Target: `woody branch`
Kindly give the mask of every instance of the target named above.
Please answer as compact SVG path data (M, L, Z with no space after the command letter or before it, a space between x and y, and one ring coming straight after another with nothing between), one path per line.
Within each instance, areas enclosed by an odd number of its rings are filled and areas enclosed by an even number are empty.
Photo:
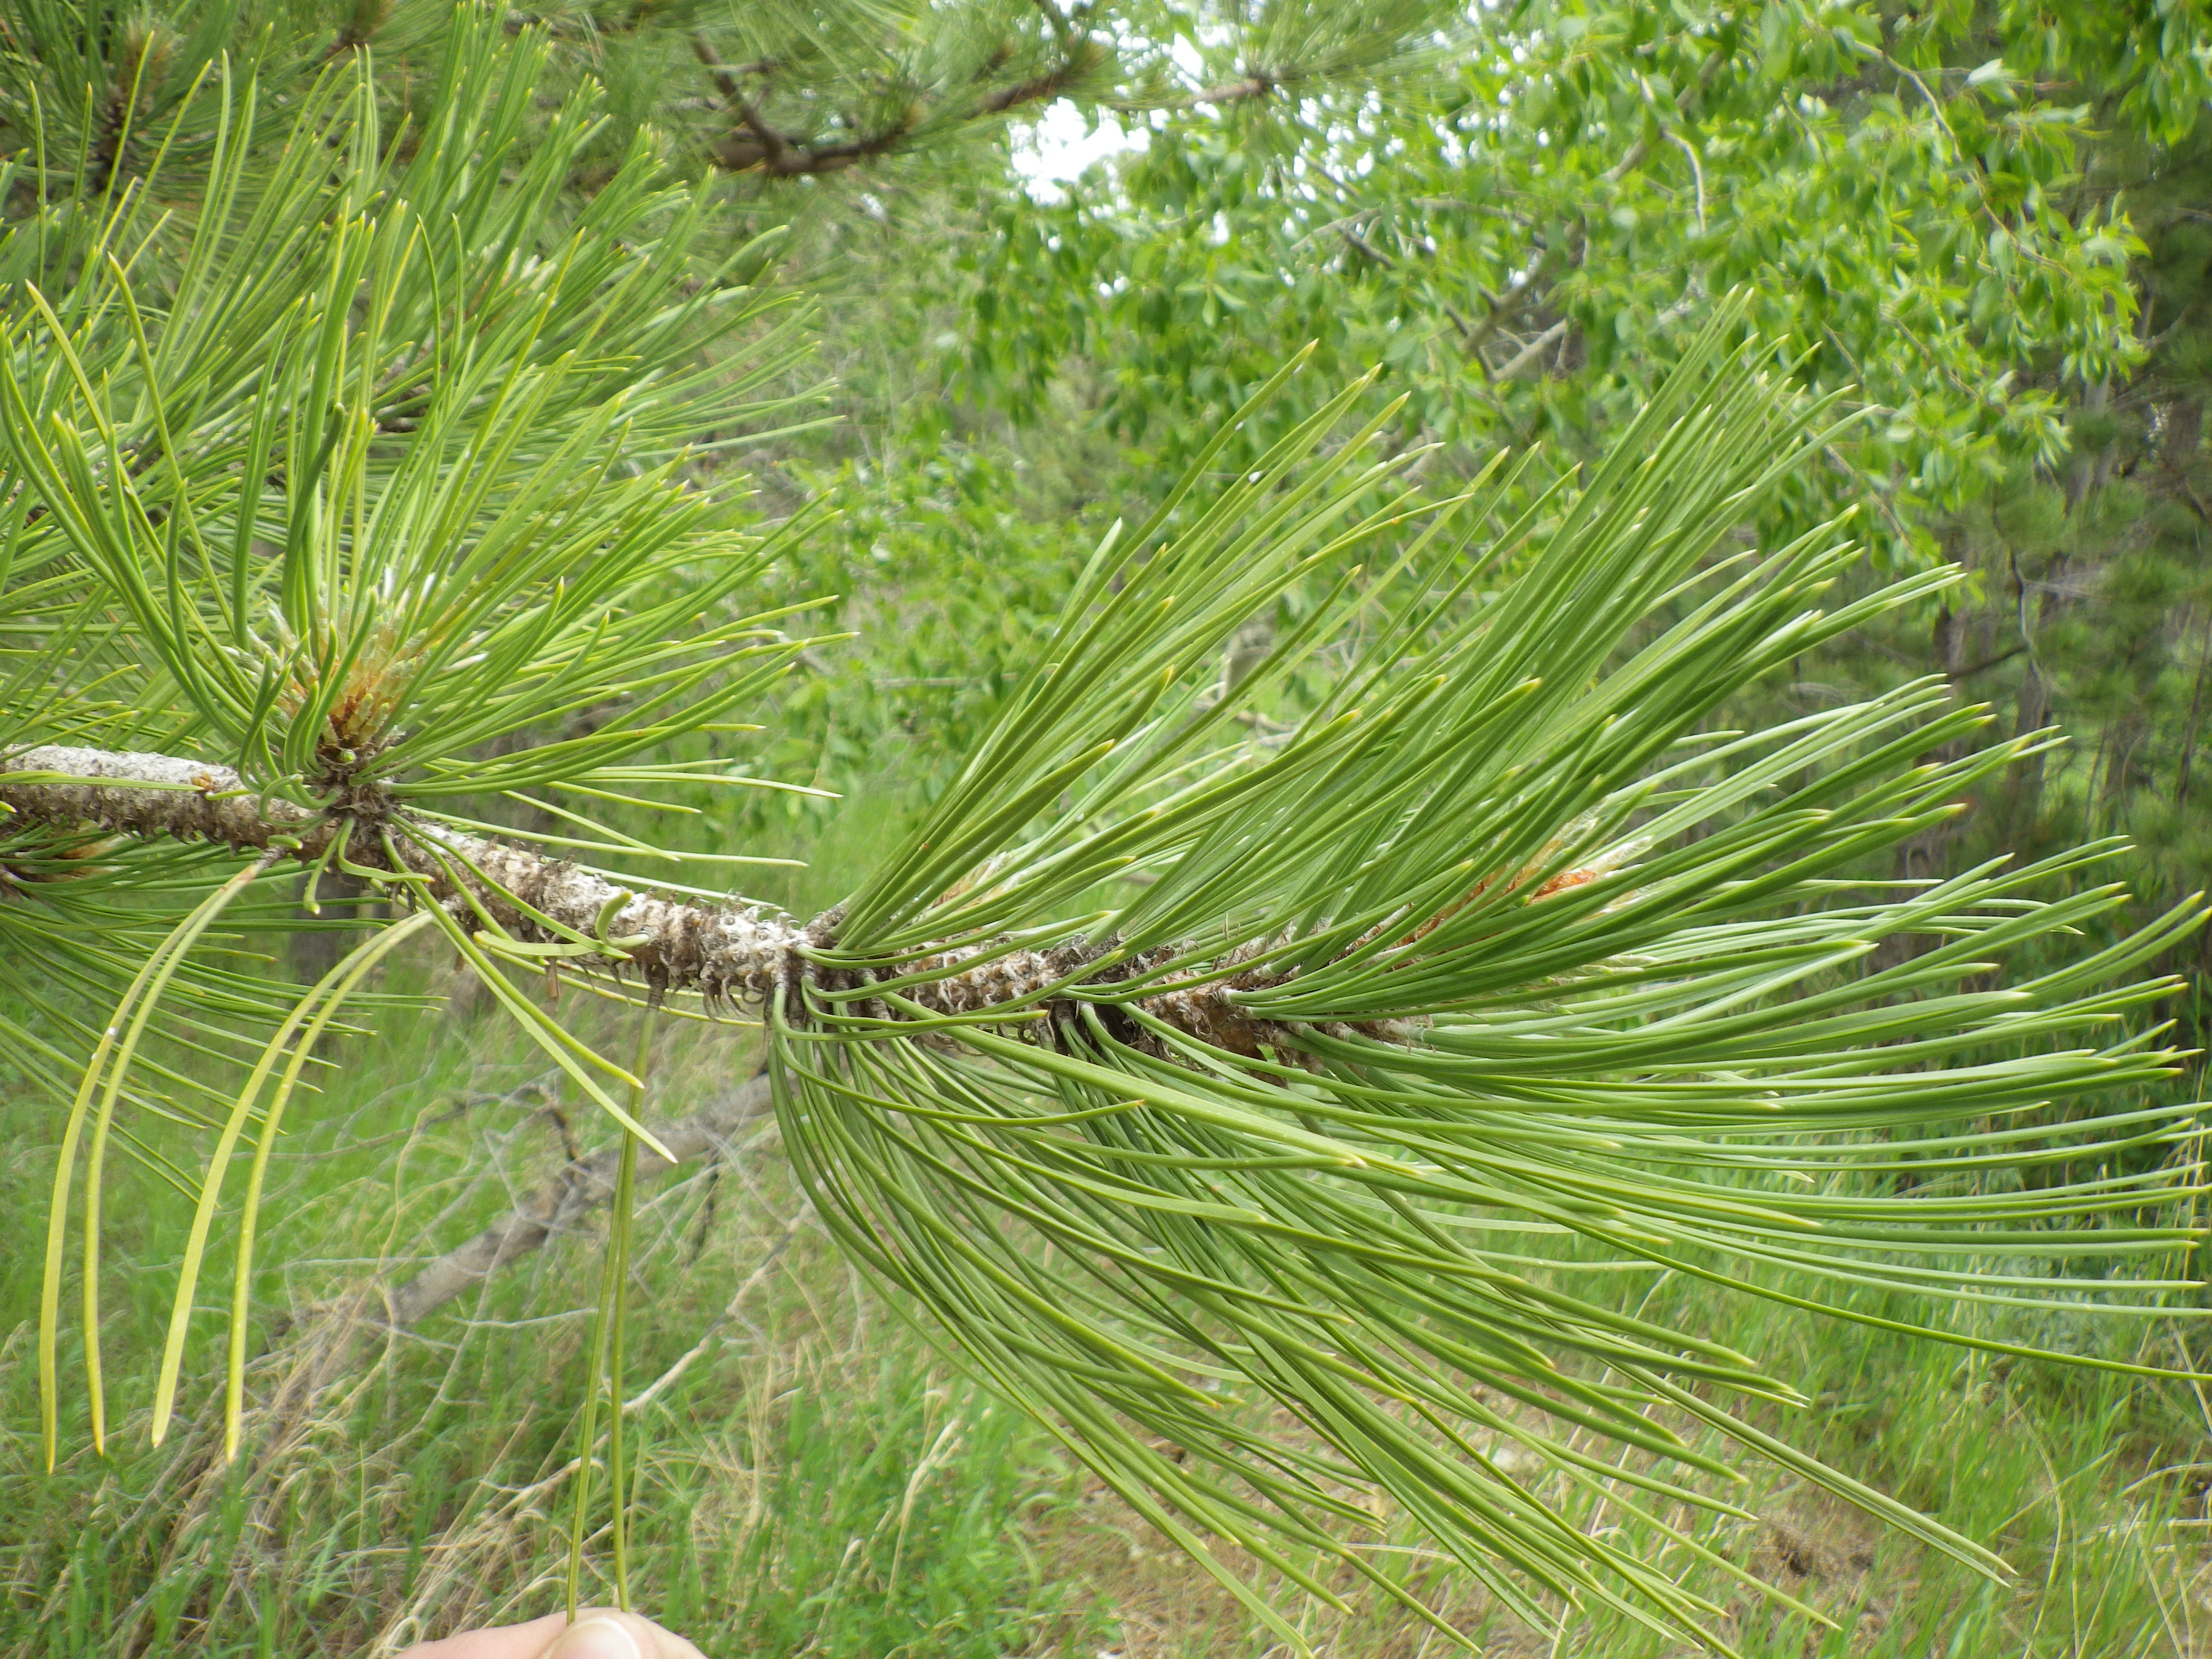
M322 860L343 832L343 857L360 872L406 886L420 901L446 905L457 917L486 914L514 939L532 943L572 942L576 936L610 941L600 966L623 965L640 974L654 992L696 991L713 1005L764 1006L780 987L819 980L806 951L834 942L836 911L807 924L759 902L711 906L638 893L559 859L428 822L396 804L371 799L321 809L258 791L233 769L185 757L46 744L0 756L0 825L40 824L70 830L87 826L143 841L173 837L309 865ZM969 1016L1027 1005L1109 955L1111 942L1076 939L1048 951L927 950L896 965L900 973L933 975L902 993L931 1015ZM1146 1012L1196 1037L1246 1053L1281 1035L1237 1009L1234 994L1256 981L1250 973L1139 999ZM1102 981L1142 969L1142 963L1102 966ZM1224 954L1217 966L1226 969L1256 950L1252 945Z

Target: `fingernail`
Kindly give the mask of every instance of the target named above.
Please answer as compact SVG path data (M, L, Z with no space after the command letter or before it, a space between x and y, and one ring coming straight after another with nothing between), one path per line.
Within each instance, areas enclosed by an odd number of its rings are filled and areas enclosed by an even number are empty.
M642 1659L639 1646L626 1626L609 1618L586 1619L568 1628L547 1651L544 1659Z

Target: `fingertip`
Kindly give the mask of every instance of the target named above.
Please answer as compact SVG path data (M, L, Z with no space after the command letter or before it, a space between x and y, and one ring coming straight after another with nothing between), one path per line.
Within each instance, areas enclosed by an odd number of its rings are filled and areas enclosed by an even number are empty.
M705 1659L700 1650L690 1643L641 1616L606 1608L590 1608L580 1611L575 1623L564 1629L544 1651L543 1659Z
M592 1610L580 1614L576 1621L563 1630L546 1650L543 1659L648 1659L647 1647L632 1627L628 1616L617 1613Z

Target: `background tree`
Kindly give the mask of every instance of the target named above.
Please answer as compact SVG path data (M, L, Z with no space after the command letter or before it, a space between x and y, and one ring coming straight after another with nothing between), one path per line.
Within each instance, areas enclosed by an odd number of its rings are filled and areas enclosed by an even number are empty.
M1799 708L1923 671L1998 707L2016 734L2063 715L2080 740L2051 763L2038 759L1909 857L1914 876L2113 829L2144 840L2143 901L2153 908L2203 883L2202 842L2190 808L2201 724L2199 428L2192 385L2203 15L2196 8L2111 8L2055 24L2022 8L1764 7L1743 13L1563 5L1515 8L1438 77L1395 90L1159 112L1139 155L1094 175L1052 207L1002 198L969 299L975 319L947 379L986 404L1035 411L1050 388L1143 452L1180 455L1286 343L1307 338L1391 368L1425 434L1450 445L1544 440L1576 464L1702 325L1713 295L1741 284L1765 330L1794 345L1808 386L1846 387L1879 413L1786 500L1782 523L1799 528L1863 494L1875 501L1877 564L1893 569L1958 559L1973 574L1968 587L1811 659L1790 702ZM1100 297L1080 307L1054 301L1079 272ZM1231 40L1200 55L1215 75L1241 46Z

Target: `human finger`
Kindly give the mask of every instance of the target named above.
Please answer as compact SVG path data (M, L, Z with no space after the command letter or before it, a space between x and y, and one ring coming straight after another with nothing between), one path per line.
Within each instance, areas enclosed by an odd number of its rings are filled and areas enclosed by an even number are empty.
M568 1625L565 1615L557 1613L522 1624L465 1632L404 1650L398 1659L540 1659Z
M642 1616L603 1608L583 1609L574 1626L558 1613L520 1625L468 1632L406 1650L399 1659L705 1659L699 1648Z
M641 1616L602 1607L581 1611L575 1624L557 1633L544 1655L544 1659L705 1659L705 1656L690 1641Z

